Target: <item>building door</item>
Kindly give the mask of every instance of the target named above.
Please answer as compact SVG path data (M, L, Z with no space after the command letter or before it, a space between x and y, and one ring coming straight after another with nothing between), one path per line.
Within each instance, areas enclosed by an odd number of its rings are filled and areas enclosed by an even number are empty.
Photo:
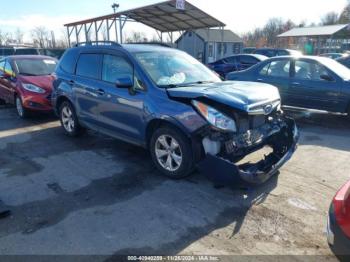
M208 59L207 59L208 61L206 62L210 63L215 62L215 58L214 56L215 52L214 47L214 43L208 43Z

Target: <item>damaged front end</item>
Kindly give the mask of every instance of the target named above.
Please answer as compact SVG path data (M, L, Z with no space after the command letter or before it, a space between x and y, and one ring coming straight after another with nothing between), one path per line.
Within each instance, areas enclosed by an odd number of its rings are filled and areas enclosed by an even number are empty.
M237 125L237 131L229 133L208 127L201 131L201 138L205 156L200 162L198 166L201 172L218 184L227 184L240 182L244 182L250 184L260 184L264 183L277 173L280 168L291 158L296 149L299 138L299 132L293 119L284 116L283 112L276 108L271 114L251 114L247 113L241 114L235 114L235 118ZM248 160L248 162L244 162L245 159L258 151L270 151L263 155L262 159L256 161Z

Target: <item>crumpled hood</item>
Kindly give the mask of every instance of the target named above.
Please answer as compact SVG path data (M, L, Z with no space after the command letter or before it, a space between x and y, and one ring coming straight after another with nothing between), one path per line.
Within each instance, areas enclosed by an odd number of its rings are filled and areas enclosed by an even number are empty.
M49 92L52 92L53 88L53 83L54 77L51 75L46 75L44 76L18 76L19 79L22 83L27 84L32 84L42 88Z
M168 89L169 96L175 98L190 98L188 99L206 98L246 112L251 108L280 100L279 90L274 86L262 83L250 82L226 81L224 82L198 85L194 86L174 88Z

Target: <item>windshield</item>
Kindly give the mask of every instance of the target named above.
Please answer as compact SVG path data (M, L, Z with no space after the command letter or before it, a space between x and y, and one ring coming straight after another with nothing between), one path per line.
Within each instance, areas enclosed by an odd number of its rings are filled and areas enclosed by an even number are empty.
M53 73L55 69L56 65L56 60L48 58L44 58L46 59L17 59L14 61L18 69L19 74L21 75L34 76L49 75Z
M212 82L221 82L220 78L209 69L191 56L179 51L165 51L160 52L147 52L135 53L134 55L152 79L158 86L163 87L186 86L186 85L197 84Z
M328 58L320 58L320 59L325 66L327 67L340 77L345 80L349 80L350 78L350 69L349 69L340 63L332 59Z

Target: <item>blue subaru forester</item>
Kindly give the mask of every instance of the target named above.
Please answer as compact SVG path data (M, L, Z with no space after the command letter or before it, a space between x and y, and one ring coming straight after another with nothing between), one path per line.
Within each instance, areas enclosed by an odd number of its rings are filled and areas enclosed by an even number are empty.
M52 101L65 133L69 136L78 136L88 128L148 149L157 168L166 176L177 179L188 176L197 167L202 171L215 176L225 175L238 178L246 182L256 184L263 183L276 173L281 166L290 159L297 146L298 131L293 120L284 116L280 106L280 96L276 87L259 83L222 82L218 76L198 61L184 52L163 46L139 44L121 45L114 43L103 43L97 42L79 45L66 51L57 68ZM263 159L255 163L240 164L245 157L259 150L266 150L270 151Z

